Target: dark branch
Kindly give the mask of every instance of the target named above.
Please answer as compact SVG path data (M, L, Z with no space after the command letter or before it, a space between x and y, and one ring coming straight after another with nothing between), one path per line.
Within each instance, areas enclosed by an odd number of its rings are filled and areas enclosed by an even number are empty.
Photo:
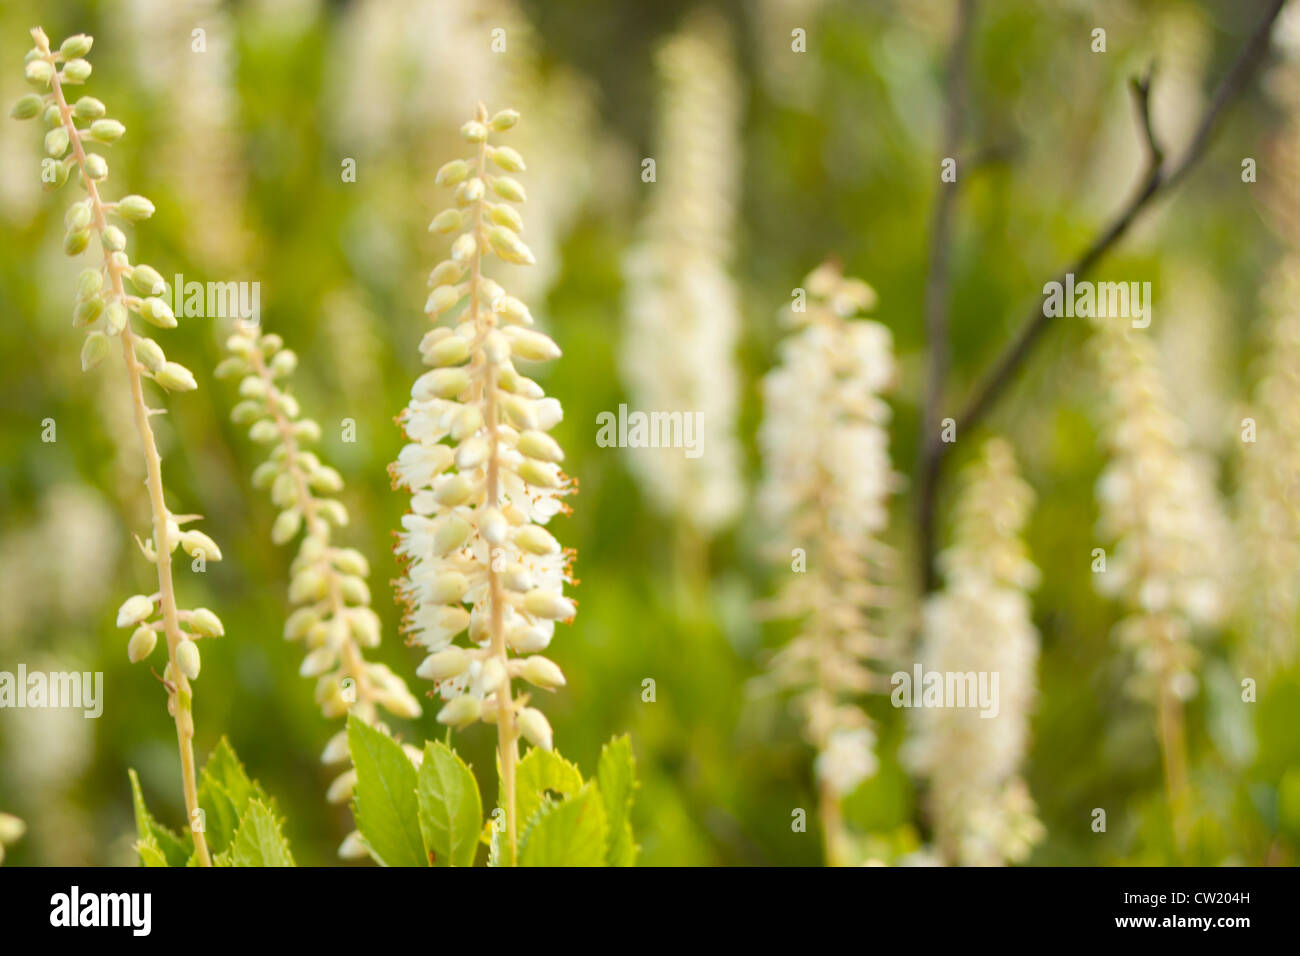
M934 548L934 484L938 476L939 456L932 442L938 435L944 383L948 375L950 360L949 324L950 314L950 267L951 223L959 183L966 174L965 166L958 166L955 181L948 183L940 182L931 217L924 307L928 364L922 407L918 470L920 486L918 521L919 547L921 555L930 555ZM941 147L942 157L955 159L960 146L965 108L966 66L969 54L974 16L974 0L960 0L953 42L947 62L946 114ZM927 591L930 587L931 563L927 558L922 567L923 583Z
M1090 272L1155 198L1173 188L1205 154L1223 111L1247 84L1266 54L1271 28L1286 0L1269 0L1267 9L1220 82L1180 160L1168 168L1151 128L1149 109L1150 77L1133 83L1140 127L1148 153L1147 167L1131 197L1104 230L1092 241L1076 260L1057 275L1056 280L1064 284L1066 273L1073 273L1077 279ZM1013 379L1049 325L1050 317L1045 314L1040 301L1035 302L1009 346L976 388L960 414L955 417L959 436L977 425ZM937 435L933 440L936 477L929 485L922 483L922 493L933 498L937 490L937 478L949 446L937 440ZM934 503L922 501L922 511L933 513ZM928 570L932 563L932 551L922 555Z

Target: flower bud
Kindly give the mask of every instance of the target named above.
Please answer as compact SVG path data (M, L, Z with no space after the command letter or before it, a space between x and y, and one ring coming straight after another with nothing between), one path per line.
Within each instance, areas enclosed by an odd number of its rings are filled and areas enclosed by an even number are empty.
M548 361L559 357L562 353L557 344L543 333L527 329L511 327L506 330L511 340L513 354L526 360L537 361Z
M169 391L190 391L197 389L197 384L191 372L186 368L178 363L168 361L155 374L155 380L160 386Z
M91 153L86 156L84 167L87 176L92 180L97 182L106 178L108 174L108 167L105 159L98 154Z
M526 658L522 672L522 677L528 682L545 690L554 690L565 685L566 681L560 668L551 660L540 655L534 655Z
M224 636L224 626L215 613L206 608L196 608L190 614L190 625L193 631L203 637L219 637Z
M469 341L460 336L453 334L438 341L426 352L428 361L434 367L439 367L459 364L469 358L471 349Z
M64 83L82 84L91 75L92 65L86 59L76 58L64 63L61 78Z
M473 722L479 718L482 708L479 698L469 695L462 695L455 698L442 707L436 717L437 722L459 729Z
M131 281L140 295L153 296L162 295L166 289L166 285L160 274L153 267L143 264L133 266Z
M134 632L128 643L128 657L130 662L135 663L149 656L155 648L157 641L157 635L154 629L144 624Z
M117 252L123 250L126 245L126 239L125 235L119 227L110 225L105 228L101 236L101 240L104 248L111 252Z
M192 680L199 676L201 663L199 648L192 640L182 640L176 646L176 656L181 672L188 678Z
M416 670L417 676L435 683L454 678L465 672L470 664L469 655L460 647L452 646L427 657Z
M489 205L488 214L489 221L518 233L523 232L523 221L519 214L514 208L503 203L494 203Z
M463 138L467 141L473 143L481 143L487 138L487 128L483 123L475 121L469 121L462 126L460 132Z
M129 221L139 221L152 217L155 211L154 204L144 196L133 194L124 197L117 203L117 211L121 216Z
M103 276L101 270L94 268L87 268L79 274L77 282L77 297L84 299L93 296L103 287ZM69 210L79 208L75 206Z
M440 315L455 307L461 298L461 294L455 286L449 285L442 285L433 289L426 302L425 313L433 315Z
M38 86L48 86L54 74L54 68L49 62L43 59L34 59L27 63L25 69L25 77L31 83Z
M153 325L162 328L175 328L178 323L170 306L160 298L150 296L141 302L139 312L141 318Z
M522 185L512 178L504 176L498 176L490 178L490 186L495 193L505 199L516 202L526 202L526 195Z
M85 34L78 34L67 37L61 44L59 51L64 60L71 60L84 57L91 49L93 44L93 37Z
M271 535L272 542L278 545L283 544L292 539L298 533L302 517L300 512L295 509L290 509L280 513L273 524Z
M459 572L451 571L440 574L434 578L429 587L428 597L431 602L437 604L446 604L460 601L468 590L469 586L467 578Z
M326 796L327 802L334 804L344 803L351 799L357 782L357 773L355 769L349 769L334 780L328 788Z
M91 137L105 143L112 143L121 138L125 131L124 125L118 120L105 118L96 120L91 124L89 131Z
M553 747L553 732L545 716L537 708L525 707L519 713L517 717L518 728L525 738L535 746L543 750L550 751Z
M100 100L89 96L83 96L74 103L72 108L75 118L79 120L96 120L106 115L106 107Z
M470 536L472 529L468 522L457 515L446 515L438 520L433 542L433 551L435 555L440 557L462 546Z
M117 610L117 627L134 627L153 613L153 602L143 594L131 594Z
M42 112L43 100L40 95L32 93L23 96L13 106L10 114L13 118L22 120L34 118Z
M524 265L535 264L535 258L529 248L519 239L517 235L506 227L494 226L489 232L488 239L492 250L505 261L515 264Z
M564 453L556 441L544 432L533 430L522 432L516 446L520 453L530 458L546 462L558 463L564 460Z
M431 222L429 226L429 231L443 234L453 232L462 226L464 219L463 215L459 210L449 208L439 213Z
M470 375L464 367L455 366L435 369L420 376L413 385L411 394L415 400L426 401L435 398L453 399L467 389L470 384Z
M492 128L498 131L504 131L513 127L518 121L519 117L519 113L511 108L497 112L492 118L491 123Z
M555 592L544 588L536 588L525 595L523 605L526 612L538 618L553 620L570 620L576 615L576 609L570 600Z
M86 249L89 243L91 236L90 229L66 233L63 246L66 254L73 256L78 255Z
M451 254L453 261L460 262L467 262L473 258L477 250L477 242L472 234L467 233L458 237L452 245Z
M468 162L462 159L457 159L444 164L438 171L435 177L435 185L455 185L463 181L468 175L470 171L470 166Z
M192 557L197 557L201 555L207 560L217 561L221 560L222 554L215 542L203 532L196 529L189 529L180 534L180 546Z
M523 158L516 150L506 146L498 146L491 151L491 158L495 165L507 172L523 172L526 168Z
M121 302L116 300L108 304L105 311L104 332L110 336L115 336L122 332L127 323L127 310Z
M554 537L543 528L537 525L527 524L516 530L513 540L522 550L538 555L552 554L559 552L560 546Z
M107 356L109 352L109 340L103 333L96 331L88 333L83 343L80 356L81 365L83 372L91 370L100 364Z
M547 462L540 462L529 458L524 460L517 468L518 475L527 483L538 487L557 489L564 485L558 467L554 464Z
M74 327L83 328L95 322L101 315L104 309L104 300L96 294L79 302L74 309L73 323Z
M142 365L152 373L156 373L166 362L165 355L161 347L152 339L140 337L135 340L135 355ZM113 303L114 306L120 303Z

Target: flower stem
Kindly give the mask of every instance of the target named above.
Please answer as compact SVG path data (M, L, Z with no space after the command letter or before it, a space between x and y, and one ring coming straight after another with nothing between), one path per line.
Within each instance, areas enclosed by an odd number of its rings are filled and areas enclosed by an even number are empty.
M177 647L184 638L181 632L174 590L168 532L169 513L165 503L160 457L150 422L151 411L144 400L140 365L135 356L135 337L128 322L120 334L134 411L134 420L141 442L146 468L146 483L151 505L155 559L171 679L166 684L169 695L169 709L175 720L185 802L196 854L200 865L211 866L211 860L202 829L195 826L200 819L193 745L194 730L191 687L177 660ZM102 238L107 226L106 213L95 182L86 171L86 154L63 90L57 68L57 57L44 45L42 52L55 70L51 83L53 95L93 209L93 228L104 249L104 264L111 286L111 297L126 306L121 267L103 245Z
M510 866L517 864L517 825L515 799L515 766L518 759L518 730L508 667L509 663L504 631L504 589L494 556L489 554L488 571L490 614L489 622L491 655L501 662L502 683L495 691L498 707L498 751L500 768L502 801L505 812ZM498 506L500 477L499 434L500 411L497 399L497 369L494 363L487 360L480 350L474 361L481 362L485 426L488 438L486 489L486 507L494 508ZM482 309L479 294L483 241L483 198L475 201L474 222L475 253L473 257L469 307L480 345L495 323L492 313ZM481 182L485 176L486 141L479 143L475 175ZM479 104L476 119L486 123L487 115L484 105Z

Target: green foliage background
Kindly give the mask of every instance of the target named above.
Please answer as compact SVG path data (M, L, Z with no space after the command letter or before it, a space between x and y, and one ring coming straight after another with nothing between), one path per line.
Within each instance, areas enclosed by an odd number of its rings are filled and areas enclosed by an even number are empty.
M546 158L576 168L598 156L591 188L560 237L554 282L536 308L565 352L544 381L567 411L555 433L582 488L556 535L578 551L579 613L550 649L570 683L543 703L563 753L588 771L611 734L630 732L643 782L633 817L644 864L814 864L821 859L816 828L792 833L791 811L815 806L808 749L781 703L755 695L750 682L785 633L752 613L779 574L757 557L765 536L751 509L711 546L702 570L682 564L672 519L651 512L618 451L595 446L596 415L627 399L616 361L623 320L621 264L649 186L640 182L640 156L653 156L654 49L692 5L532 1L505 57L531 57L541 76L576 75L594 105L593 136L562 139ZM28 27L96 35L88 93L102 99L129 130L112 152L108 195L144 192L159 214L133 231L132 249L168 277L261 282L263 322L300 354L295 391L324 428L321 456L342 472L353 523L340 538L370 554L375 604L387 627L379 656L416 686L417 654L398 639L388 551L406 503L384 472L403 442L394 421L418 372L425 276L446 247L424 224L442 205L431 174L453 152L455 128L402 123L384 144L353 141L336 127L340 88L363 83L381 60L345 72L337 54L357 3L179 3L183 21L224 35L233 65L233 123L217 144L236 164L207 182L158 144L184 129L188 90L144 87L128 3L68 2L0 6L0 87L7 103L19 95ZM98 721L0 711L0 807L28 819L30 834L10 850L10 864L128 862L134 831L127 767L136 767L151 810L173 826L183 819L172 723L148 669L130 666L112 614L126 594L155 589L128 535L147 529L133 433L116 447L104 397L126 383L117 358L83 377L70 317L75 269L58 251L68 193L39 193L39 139L30 124L0 123L0 666L104 671L106 708ZM1039 498L1029 542L1045 579L1033 602L1044 645L1027 778L1049 834L1031 861L1044 864L1295 862L1300 846L1300 673L1244 674L1237 663L1249 626L1215 634L1190 719L1197 827L1185 851L1171 844L1151 712L1122 693L1127 662L1108 634L1119 610L1092 589L1093 485L1102 463L1084 323L1063 319L991 420L1012 439ZM758 379L774 360L778 308L812 267L831 254L876 287L903 366L892 433L895 467L912 474L917 447L926 226L938 179L938 134L950 5L939 0L821 3L789 16L739 1L717 4L733 25L744 93L744 168L717 170L744 184L733 273L742 290L742 430L751 485L757 474ZM971 142L1008 148L1006 159L969 176L953 233L954 401L991 363L1046 279L1075 254L1124 198L1141 162L1125 82L1155 58L1185 96L1156 101L1158 131L1176 145L1248 28L1256 5L1180 0L1083 4L1010 0L982 5L971 68ZM323 721L298 670L302 650L280 638L290 551L269 545L272 506L247 480L260 455L228 420L232 385L212 379L225 329L208 319L162 334L168 353L195 371L201 390L170 399L159 425L171 505L201 514L226 556L201 575L178 571L181 603L215 608L228 636L205 646L194 711L201 760L223 734L288 817L286 833L299 864L330 864L350 821L322 798L331 775L316 758L340 723ZM1241 157L1259 159L1262 179L1295 175L1267 167L1267 149L1281 118L1256 86L1231 111L1207 160L1104 267L1106 278L1153 282L1156 328L1172 354L1183 335L1214 343L1202 364L1177 367L1176 394L1206 398L1230 494L1237 406L1250 394L1259 323L1257 292L1280 247L1266 227L1264 184L1241 183ZM882 726L881 771L850 800L850 821L877 834L885 858L916 848L928 832L919 794L895 757L905 721L882 700L870 704ZM369 109L405 116L444 93L410 70ZM914 557L911 484L895 502L892 542L900 551L902 611L907 612ZM493 731L479 726L455 740L491 801ZM70 489L111 520L47 534ZM239 223L233 253L197 254L212 219ZM396 729L415 744L442 736L431 714ZM782 53L792 25L808 29L809 53ZM1262 678L1260 702L1240 704L1240 677ZM342 307L362 316L336 334L326 321ZM1190 281L1214 289L1213 300L1176 295ZM357 183L340 181L344 156L359 157ZM1095 26L1108 30L1106 54L1088 49ZM1095 807L1108 810L1106 834L1089 829ZM796 79L797 96L771 75L776 64ZM39 440L44 418L57 421L57 443ZM342 420L356 420L357 443L340 441ZM656 681L656 702L642 702L643 680ZM955 465L976 443L961 435ZM398 23L413 4L393 2Z

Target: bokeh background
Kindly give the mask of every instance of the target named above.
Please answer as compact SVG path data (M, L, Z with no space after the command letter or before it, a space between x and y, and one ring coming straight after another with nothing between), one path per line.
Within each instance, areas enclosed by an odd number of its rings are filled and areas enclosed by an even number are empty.
M352 520L340 538L370 555L375 605L386 625L381 658L413 687L418 654L398 637L390 552L406 500L387 479L403 438L394 422L420 369L427 270L445 256L445 241L425 229L444 203L432 174L460 150L455 133L478 100L523 112L517 140L529 164L524 213L539 266L505 283L530 305L566 355L542 374L548 392L562 399L566 470L578 477L574 514L554 526L577 552L579 614L550 650L569 686L545 703L561 751L587 769L615 733L630 732L643 776L634 820L644 864L814 864L821 860L816 826L793 832L791 812L815 806L812 757L783 701L754 682L789 627L761 620L754 603L772 594L782 569L762 557L766 533L751 506L759 471L757 382L773 362L789 291L829 254L879 291L878 318L893 331L901 372L890 429L894 467L915 479L924 331L921 317L928 215L937 186L944 64L954 5L945 1L557 2L557 0L121 0L0 5L0 100L23 94L22 59L38 21L55 41L77 31L96 36L87 90L128 126L111 155L110 196L141 191L157 203L131 249L169 278L261 282L263 322L300 354L295 392L323 426L322 457L342 472ZM184 816L164 695L146 669L127 664L124 633L112 625L120 600L154 589L131 535L147 530L148 508L123 375L115 359L89 375L78 364L79 336L68 326L77 265L61 254L62 217L70 191L51 196L39 190L39 139L31 124L0 122L0 668L103 671L103 717L84 720L77 711L0 711L0 808L25 818L30 831L9 853L9 864L123 864L133 860L128 766L139 769L148 800L174 826ZM1188 708L1193 782L1193 838L1174 846L1150 710L1123 691L1128 662L1109 632L1123 611L1095 592L1095 483L1102 461L1096 383L1082 321L1063 320L989 420L1012 440L1039 501L1027 532L1033 558L1043 570L1034 619L1042 632L1038 701L1024 773L1048 833L1030 861L1039 864L1294 863L1300 850L1300 674L1281 665L1253 669L1251 615L1240 614L1204 642L1201 689ZM962 397L998 353L1044 282L1098 230L1135 180L1142 164L1126 84L1154 60L1156 133L1169 145L1182 143L1257 13L1255 3L999 0L982 6L971 51L968 140L1001 157L965 184L953 236L953 396ZM681 516L661 513L636 481L624 451L595 445L596 416L628 400L620 347L626 332L624 262L657 184L641 182L641 158L657 156L655 49L707 7L723 26L716 65L730 72L739 96L738 149L713 174L737 195L726 266L739 300L736 432L742 447L740 500L735 519L695 548L684 548ZM300 863L335 863L347 810L325 804L329 774L317 754L337 727L317 713L310 682L296 676L302 649L281 639L290 549L271 546L273 508L248 478L261 456L228 417L232 386L211 378L227 329L196 319L165 335L167 352L195 371L200 389L170 400L156 423L171 501L205 517L226 558L201 575L177 570L181 602L219 611L227 637L206 650L196 688L197 747L202 759L223 733L288 815L287 834ZM1270 183L1296 171L1270 164L1286 101L1274 94L1294 78L1274 64L1228 113L1206 161L1120 247L1103 277L1154 284L1154 328L1178 408L1199 448L1216 456L1225 508L1231 513L1238 473L1241 410L1253 391L1262 349L1261 284L1288 241L1270 227ZM922 846L930 833L917 785L898 763L905 722L882 698L867 702L880 730L880 770L849 801L854 827L878 837L878 858L895 860ZM889 541L898 550L901 628L915 607L914 479L895 498ZM483 726L458 735L458 748L481 771L491 767L494 733ZM431 714L396 728L405 740L441 736ZM1238 681L1251 674L1262 686L1258 702L1242 705ZM1242 157L1260 161L1260 183L1241 182ZM790 52L790 30L807 30L808 52ZM1108 809L1108 830L1092 831L1093 807ZM1092 29L1108 31L1105 54L1090 50ZM41 421L57 421L57 442L40 441ZM505 27L507 52L491 51L492 30ZM340 440L343 419L355 419L358 441ZM192 30L205 30L206 52L191 51ZM345 158L356 160L356 183L340 175ZM654 703L642 701L643 680L657 684Z

